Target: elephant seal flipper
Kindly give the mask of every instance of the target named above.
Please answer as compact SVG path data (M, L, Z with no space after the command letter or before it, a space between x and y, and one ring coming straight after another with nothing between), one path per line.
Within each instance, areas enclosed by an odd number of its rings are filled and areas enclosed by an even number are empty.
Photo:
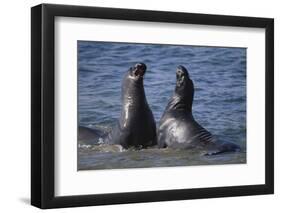
M170 99L162 116L160 120L157 134L158 138L158 146L161 148L169 147L179 149L197 149L206 150L208 155L214 155L226 152L233 152L241 150L239 146L233 143L223 142L218 141L213 135L199 124L194 118L192 112L192 107L194 95L194 88L193 81L190 79L189 74L185 67L179 65L176 71L176 78L177 78L175 90L173 95Z
M105 137L106 133L100 130L96 129L94 129L82 126L79 126L78 129L78 139L80 143L87 145L93 145L98 144L99 140L103 137Z
M120 117L118 122L108 137L107 142L111 144L119 144L126 149L130 147L141 148L145 148L151 146L157 145L156 132L156 126L153 114L148 105L145 94L143 83L143 78L145 74L146 70L146 65L143 63L137 63L135 66L130 68L125 75L122 82L122 108Z
M214 151L210 151L204 154L206 156L218 155L219 154L229 152L239 152L241 151L241 147L238 145L231 142L225 142L219 145L218 150Z

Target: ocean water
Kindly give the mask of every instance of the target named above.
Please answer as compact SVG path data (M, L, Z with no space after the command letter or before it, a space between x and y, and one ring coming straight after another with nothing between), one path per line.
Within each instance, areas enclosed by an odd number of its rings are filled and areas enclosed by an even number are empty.
M82 141L78 141L78 170L97 169L136 168L172 166L183 166L204 165L246 163L246 48L213 47L178 45L144 44L84 41L78 41L78 86L79 92L78 103L79 125L101 129L108 132L118 120L121 109L121 81L126 71L137 62L144 62L147 66L147 71L144 80L144 84L147 100L157 124L175 88L176 76L175 72L178 65L183 65L188 69L190 76L194 83L195 91L193 107L193 114L196 120L220 140L233 142L239 144L242 148L242 152L236 153L228 153L215 156L206 156L191 150L177 150L152 148L141 150L124 150L120 147L114 145L110 146L102 143L96 146L84 145Z

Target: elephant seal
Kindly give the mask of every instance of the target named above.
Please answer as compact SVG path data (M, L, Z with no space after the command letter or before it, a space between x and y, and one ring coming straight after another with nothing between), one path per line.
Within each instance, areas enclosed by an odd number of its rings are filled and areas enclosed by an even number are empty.
M134 65L136 66L130 68L125 75L122 82L122 108L120 118L115 127L109 135L108 139L109 143L118 144L122 145L122 147L126 149L130 147L141 148L145 148L150 146L157 145L156 132L156 126L155 122L154 117L150 109L146 99L145 92L143 84L143 78L145 74L146 70L146 65L143 63L138 63Z
M216 139L211 133L204 128L198 123L197 123L192 114L192 106L194 95L194 88L193 81L190 79L189 74L186 68L182 66L178 66L176 72L176 85L175 90L173 95L170 99L166 108L160 120L159 127L157 135L158 139L158 147L163 148L168 147L180 149L194 149L194 148L202 150L207 151L206 155L213 155L225 152L231 152L240 150L239 146L233 143L225 142L221 142Z

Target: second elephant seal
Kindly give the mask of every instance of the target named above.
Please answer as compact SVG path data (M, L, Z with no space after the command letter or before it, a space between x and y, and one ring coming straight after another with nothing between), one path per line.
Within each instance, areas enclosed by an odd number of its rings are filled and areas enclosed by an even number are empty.
M146 65L143 63L137 63L135 66L130 68L125 75L123 79L122 86L122 105L121 114L118 122L116 126L110 134L108 139L109 143L118 144L122 145L125 148L133 147L140 148L144 148L155 145L157 144L156 133L156 126L155 122L154 117L147 102L144 89L143 80L146 70Z
M159 123L158 136L158 144L160 148L170 147L174 148L183 149L192 149L196 148L205 150L208 152L205 154L217 154L225 152L231 152L240 150L239 146L233 143L227 142L221 142L216 139L212 134L200 125L194 118L192 112L192 106L194 94L194 88L193 81L190 79L189 74L186 68L182 66L178 66L176 73L176 78L177 78L175 90L173 96L171 97Z

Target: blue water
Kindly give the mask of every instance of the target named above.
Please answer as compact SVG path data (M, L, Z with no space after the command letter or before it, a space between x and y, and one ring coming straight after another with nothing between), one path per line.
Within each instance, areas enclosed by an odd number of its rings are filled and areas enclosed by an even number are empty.
M246 163L246 157L246 48L209 47L197 46L149 44L116 43L108 42L78 41L79 99L78 97L79 119L79 125L87 126L109 130L119 118L121 106L121 81L126 71L137 62L143 62L148 66L144 81L146 96L155 118L157 124L158 123L170 97L173 93L176 80L175 70L178 65L184 65L188 70L195 87L195 93L193 107L193 115L198 122L221 140L234 142L242 146L244 152L236 154L228 154L223 157L205 158L191 158L192 154L170 150L160 151L156 149L139 151L128 151L122 152L109 150L97 149L92 147L80 148L78 152L78 168L84 169L120 168L189 165L222 164L233 163ZM177 162L169 163L167 159L182 156ZM120 162L120 156L123 161L131 161L125 165ZM143 162L133 160L137 155ZM185 155L189 155L188 160Z

